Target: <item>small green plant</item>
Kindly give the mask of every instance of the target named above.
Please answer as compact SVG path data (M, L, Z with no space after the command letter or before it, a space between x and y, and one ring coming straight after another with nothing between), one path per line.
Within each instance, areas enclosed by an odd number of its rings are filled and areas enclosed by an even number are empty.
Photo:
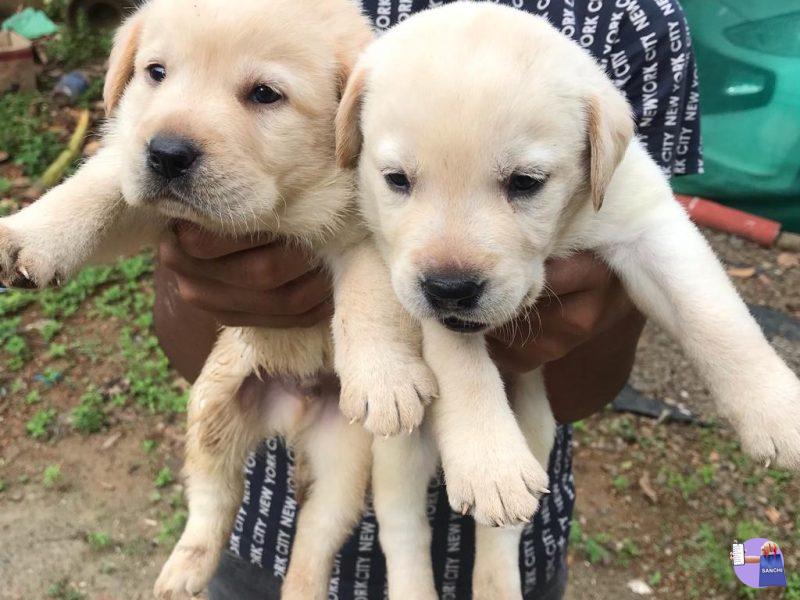
M607 564L611 561L612 555L610 548L611 539L607 534L601 533L594 535L590 535L584 532L582 527L576 519L572 524L570 532L570 543L581 552L587 561L591 564Z
M28 93L6 94L0 97L0 122L3 126L0 130L0 149L9 153L14 163L21 166L26 176L35 176L41 174L60 152L62 145L57 135L49 129L51 120L49 104L44 95L34 92Z
M20 335L12 335L6 341L3 347L3 350L7 356L6 364L9 370L16 371L21 370L31 357L31 353L25 338Z
M157 543L163 545L171 545L176 541L185 527L188 516L188 513L184 510L178 510L162 520L161 527L156 539Z
M111 539L108 533L100 531L95 532L89 532L86 537L86 540L90 548L95 552L99 552L108 548L111 543Z
M78 431L85 434L90 434L100 432L106 424L107 420L106 414L104 410L104 398L100 392L93 388L91 388L81 396L79 405L72 410L70 419L73 427Z
M7 485L4 479L0 478L0 493L4 492L6 490L7 486Z
M617 562L623 567L627 568L632 561L641 556L641 552L636 544L630 538L625 538L619 547L617 554Z
M158 446L158 442L154 440L150 439L145 439L142 443L142 449L146 454L150 454L154 452Z
M166 466L160 470L156 476L154 483L156 488L160 489L168 486L175 482L174 476L171 470L168 466Z
M28 435L34 439L39 440L47 438L51 433L51 429L56 417L56 412L53 408L40 410L26 423L26 428Z
M618 491L623 492L630 488L631 483L628 477L620 474L615 477L612 482L613 487Z
M67 356L68 352L68 346L63 344L51 343L48 348L48 353L50 358L55 359L63 358Z
M45 341L48 342L52 341L54 337L59 334L62 328L62 324L55 320L50 319L50 320L45 321L41 328L41 334Z
M81 66L107 56L111 50L112 35L110 31L99 31L91 26L85 12L80 11L75 20L74 24L62 29L47 46L47 53L68 69Z
M61 478L61 469L60 465L50 465L45 468L43 475L43 483L46 488L51 488L55 486L59 482Z
M41 400L41 394L37 389L33 389L26 395L25 399L25 403L28 405L38 404Z
M0 177L0 197L10 192L13 187L11 181L4 177Z
M48 587L47 593L48 597L57 600L86 600L88 597L77 589L65 579L62 579Z

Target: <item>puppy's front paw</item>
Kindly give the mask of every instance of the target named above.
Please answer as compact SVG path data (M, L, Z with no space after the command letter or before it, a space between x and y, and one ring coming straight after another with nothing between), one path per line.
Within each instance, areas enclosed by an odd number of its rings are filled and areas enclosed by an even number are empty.
M747 403L742 401L740 414L734 417L733 422L741 438L743 450L756 460L768 465L773 465L800 473L800 383L795 378L792 383L786 385L782 391L777 394L764 395L756 401L751 400ZM770 381L769 388L775 389L774 385Z
M474 445L467 451L443 460L443 465L449 501L453 510L462 514L472 514L475 520L483 525L505 527L529 522L538 509L541 496L548 493L548 475L532 454L521 436L519 440L486 440L485 444Z
M46 245L38 244L26 239L24 235L10 227L5 223L0 222L0 282L7 287L32 288L43 288L54 285L61 285L62 277L54 261L46 254ZM58 231L51 234L58 235Z
M203 591L214 574L219 560L219 552L211 549L211 545L185 542L181 539L164 566L155 585L154 594L157 600L187 600L195 597Z
M346 418L364 425L367 430L376 435L387 436L413 431L423 420L425 407L437 396L437 387L434 375L421 358L406 355L381 352L380 356L345 361L338 370L341 381L340 407Z

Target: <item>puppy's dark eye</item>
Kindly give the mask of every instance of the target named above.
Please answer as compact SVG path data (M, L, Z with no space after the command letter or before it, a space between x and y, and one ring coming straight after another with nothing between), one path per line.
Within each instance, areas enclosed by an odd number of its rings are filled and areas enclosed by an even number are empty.
M509 196L513 198L529 196L535 193L541 188L544 183L544 181L528 175L520 174L514 174L509 178L507 187Z
M152 64L147 67L147 71L149 76L151 80L157 83L162 82L166 78L167 74L166 70L164 66L159 64Z
M393 172L385 174L384 178L388 186L395 191L406 194L410 193L411 185L407 175L403 172Z
M271 87L266 85L261 84L254 87L251 91L249 97L250 101L259 104L273 104L281 100L283 97L280 93Z

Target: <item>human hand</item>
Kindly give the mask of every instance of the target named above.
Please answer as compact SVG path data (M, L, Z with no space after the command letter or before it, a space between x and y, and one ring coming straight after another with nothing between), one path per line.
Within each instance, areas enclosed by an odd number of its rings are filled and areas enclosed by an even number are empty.
M636 313L636 309L619 280L602 261L590 252L581 252L569 258L552 260L547 266L548 295L540 299L534 308L503 327L488 334L490 351L501 370L512 373L524 373L566 356L573 350L612 328Z
M778 546L774 542L768 541L762 545L761 550L761 554L764 556L778 554Z
M236 239L220 237L185 222L179 222L172 228L175 235L160 245L159 254L161 265L174 273L179 295L184 302L211 314L220 325L239 327L263 327L280 328L309 327L329 318L333 309L330 279L303 250L278 243L272 243L263 236L247 236Z

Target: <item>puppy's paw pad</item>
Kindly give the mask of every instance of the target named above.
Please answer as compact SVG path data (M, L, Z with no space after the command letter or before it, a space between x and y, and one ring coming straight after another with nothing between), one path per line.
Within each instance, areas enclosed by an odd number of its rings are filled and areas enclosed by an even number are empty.
M4 286L28 289L42 288L61 284L61 277L56 266L45 256L41 253L41 249L26 245L14 231L0 223L0 281Z
M314 575L319 569L300 569L296 568L291 568L281 588L281 600L324 600L327 596L327 583Z
M765 401L756 406L750 406L749 414L740 415L734 422L741 439L743 450L755 460L763 464L800 472L800 391L772 401Z
M424 417L425 406L431 402L437 393L436 381L431 371L421 359L401 358L395 361L383 361L381 366L350 373L345 370L341 370L342 387L340 405L343 413L350 421L361 423L374 435L388 436L411 432L420 425Z
M218 560L217 555L210 550L208 546L200 545L187 545L179 543L174 550L163 568L155 586L154 595L159 600L187 600L195 597L203 591L214 574Z
M471 513L477 522L489 526L506 527L530 522L539 507L539 499L548 492L548 478L545 472L525 447L522 461L513 457L521 454L503 453L498 461L490 461L497 466L492 469L485 469L483 464L476 469L465 468L465 462L458 467L446 464L444 469L450 503L453 510L465 514Z

